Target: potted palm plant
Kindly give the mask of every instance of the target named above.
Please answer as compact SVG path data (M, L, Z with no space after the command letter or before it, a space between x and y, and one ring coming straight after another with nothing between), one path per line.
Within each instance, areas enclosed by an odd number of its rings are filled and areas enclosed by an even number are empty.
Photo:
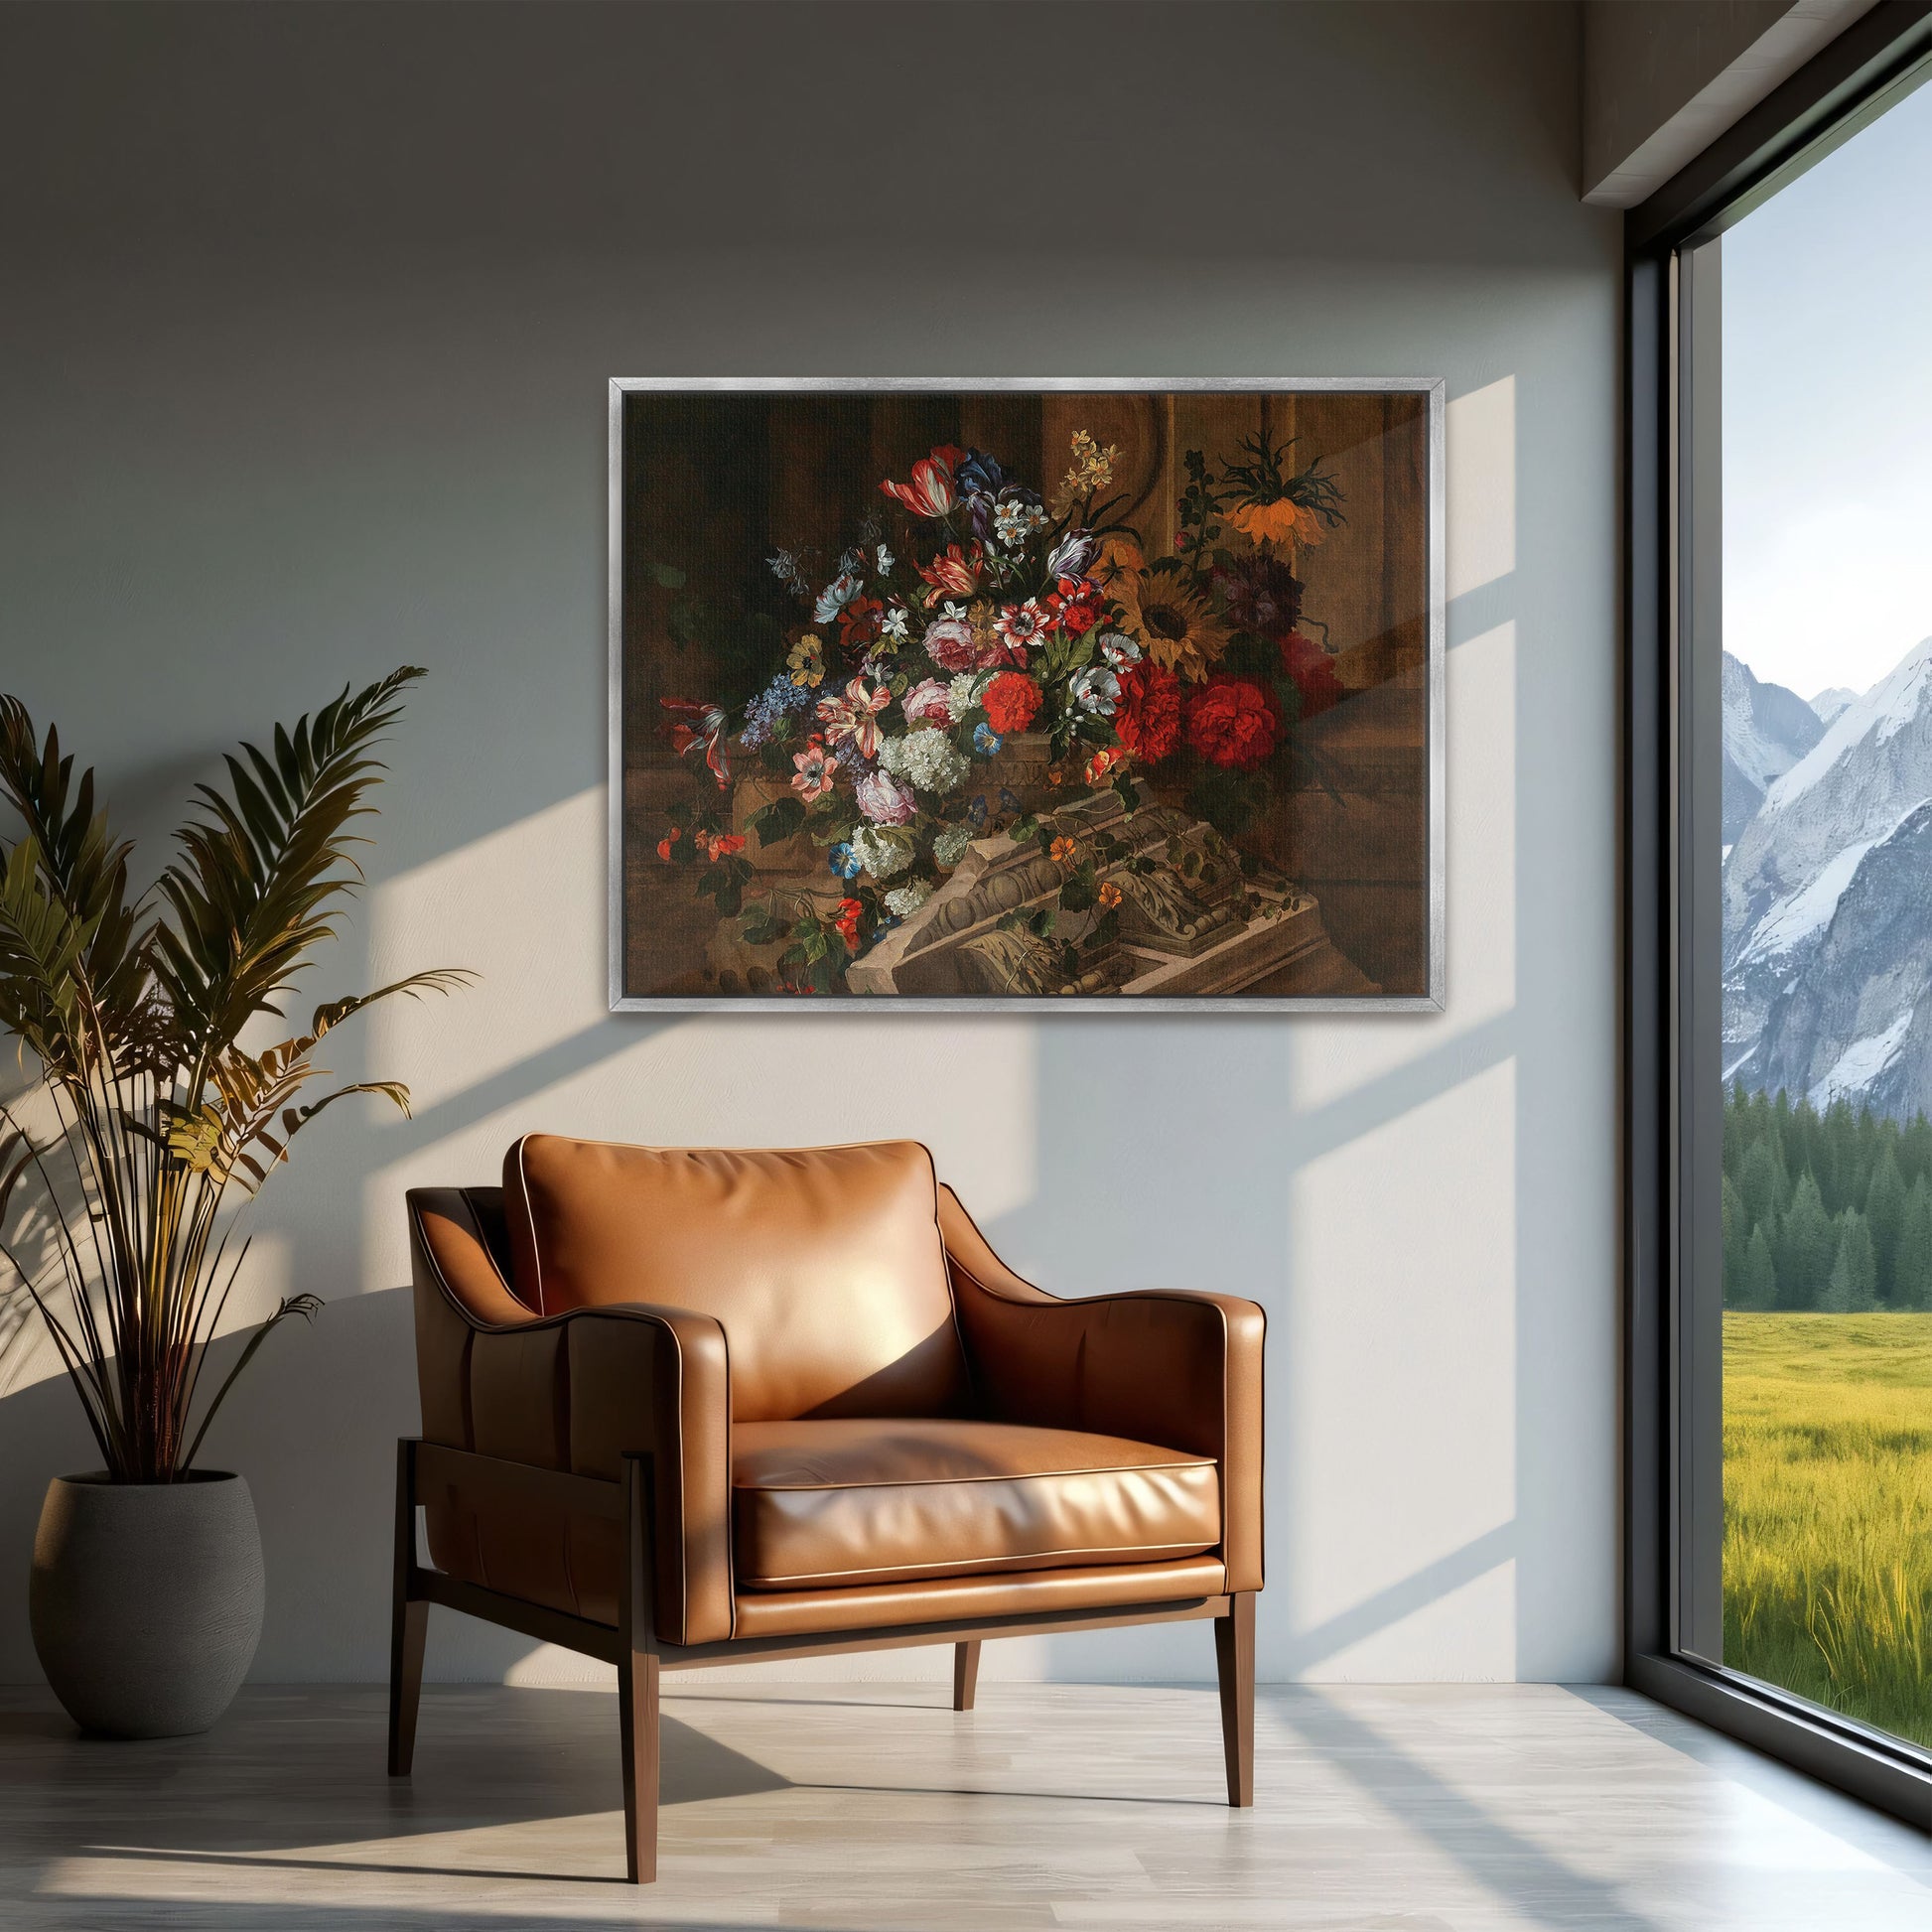
M43 1667L69 1713L86 1729L132 1737L205 1730L232 1700L258 1641L264 1591L259 1540L247 1485L238 1474L195 1466L210 1419L269 1334L290 1316L312 1317L321 1304L308 1293L286 1298L255 1327L217 1381L209 1356L247 1252L246 1210L299 1132L338 1099L367 1092L408 1111L408 1092L394 1080L357 1080L303 1098L328 1073L315 1057L330 1034L377 1000L448 990L469 976L443 967L317 1007L305 1028L287 1024L282 1009L360 876L351 854L382 767L369 756L420 670L406 667L226 759L227 786L202 785L153 889L129 894L130 845L112 836L89 769L76 776L52 728L42 743L23 704L0 696L0 792L18 819L18 836L0 839L0 1026L17 1037L25 1082L0 1108L0 1257L39 1311L83 1407L103 1467L51 1483L37 1535L31 1586L32 1631Z

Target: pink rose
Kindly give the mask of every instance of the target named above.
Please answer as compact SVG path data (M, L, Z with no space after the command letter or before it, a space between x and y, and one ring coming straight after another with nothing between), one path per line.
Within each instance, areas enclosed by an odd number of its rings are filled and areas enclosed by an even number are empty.
M972 625L963 620L945 619L929 624L924 636L924 646L930 657L943 669L956 674L978 667L979 651Z
M859 780L856 789L858 805L869 821L878 824L904 824L915 815L915 802L912 788L883 769L870 772Z
M937 679L927 679L904 694L901 700L902 713L907 723L929 720L943 727L949 727L953 722L950 710L948 683Z

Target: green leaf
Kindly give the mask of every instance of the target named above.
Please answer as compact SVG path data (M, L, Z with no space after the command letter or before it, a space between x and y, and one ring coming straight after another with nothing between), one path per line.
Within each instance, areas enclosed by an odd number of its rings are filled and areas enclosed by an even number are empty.
M1143 802L1142 793L1127 772L1117 772L1112 781L1112 788L1121 799L1125 812L1131 816Z
M807 814L803 802L795 796L787 795L774 799L751 815L748 823L763 847L776 845L799 831L805 825Z

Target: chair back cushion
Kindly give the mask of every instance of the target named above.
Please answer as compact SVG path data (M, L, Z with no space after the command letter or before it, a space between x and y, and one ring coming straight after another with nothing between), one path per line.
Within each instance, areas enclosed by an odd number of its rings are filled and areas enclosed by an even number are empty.
M504 1199L515 1286L519 1297L544 1315L590 1306L645 1302L710 1313L726 1330L735 1420L951 1415L965 1408L969 1385L936 1215L937 1182L928 1151L914 1141L797 1150L657 1149L531 1134L513 1145L504 1159Z

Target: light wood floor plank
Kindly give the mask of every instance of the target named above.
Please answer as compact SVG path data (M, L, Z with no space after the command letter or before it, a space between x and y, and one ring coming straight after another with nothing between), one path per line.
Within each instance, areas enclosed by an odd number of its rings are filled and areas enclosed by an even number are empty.
M195 1928L197 1932L371 1932L644 1925L846 1932L1212 1927L1321 1932L1921 1932L1932 1926L1932 1844L1626 1693L1527 1687L1264 1688L1259 1695L1255 1809L1228 1810L1213 1689L982 1686L975 1713L953 1714L947 1685L674 1685L665 1699L660 1882L641 1891L624 1885L615 1700L606 1692L453 1687L425 1691L413 1780L393 1786L384 1774L385 1699L373 1689L251 1689L208 1737L129 1746L81 1740L43 1695L0 1693L0 1925L13 1928Z

